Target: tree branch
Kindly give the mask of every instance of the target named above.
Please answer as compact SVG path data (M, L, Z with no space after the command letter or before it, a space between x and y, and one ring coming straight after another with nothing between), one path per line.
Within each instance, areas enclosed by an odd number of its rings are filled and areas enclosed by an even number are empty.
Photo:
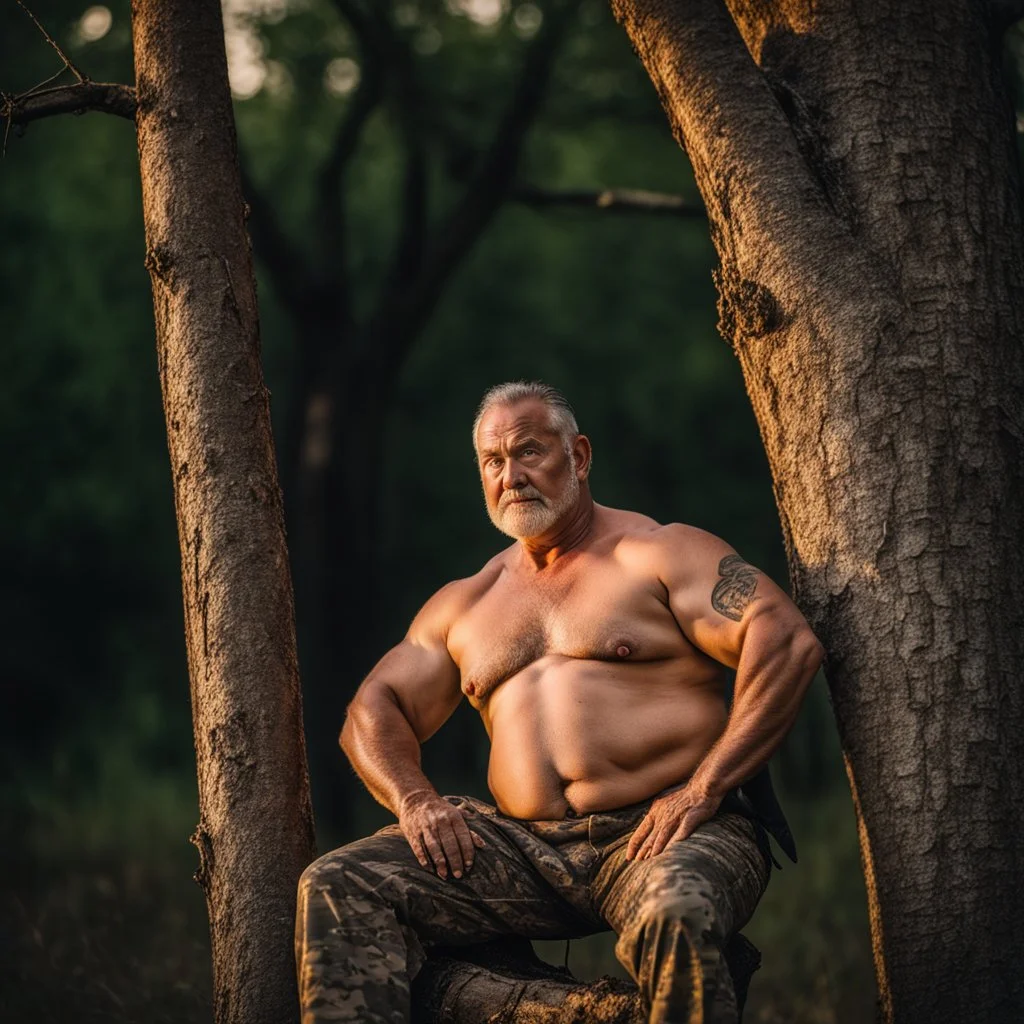
M0 94L0 115L12 125L21 126L40 119L61 114L80 114L94 110L134 120L136 105L135 88L122 84L85 82L32 91L18 95Z
M509 195L510 200L536 208L574 208L608 210L615 212L666 215L688 218L706 219L706 210L701 206L693 204L680 195L662 193L633 189L569 190L544 189L536 186L523 185L512 189Z
M554 61L577 8L578 0L546 5L542 26L527 50L510 103L499 122L491 143L471 177L461 198L428 247L421 272L400 296L385 290L370 326L367 337L381 371L387 378L395 372L438 301L445 284L472 247L505 198L515 176L525 136L536 117L546 93Z
M394 67L396 73L398 122L405 153L405 161L401 197L402 217L391 270L384 290L397 293L406 287L421 270L425 246L428 202L425 146L423 139L422 105L417 87L415 68L408 45L395 34L393 41L395 58Z
M669 4L662 0L612 0L613 13L622 23L656 87L676 138L688 153L714 229L729 224L731 234L757 241L744 247L744 275L757 280L759 268L793 256L802 266L820 257L820 242L842 228L818 181L801 154L794 132L765 78L748 51L723 0L688 0ZM730 194L758 200L730 204Z
M318 175L319 245L324 263L334 275L336 300L347 318L351 318L350 284L347 264L344 180L345 173L354 156L365 125L382 100L388 56L381 16L378 12L368 13L357 0L333 0L338 12L349 25L358 40L360 80L339 123L327 158Z
M86 83L90 80L76 67L56 41L43 26L22 0L15 0L32 21L51 47L56 51L67 69L73 73L79 83Z

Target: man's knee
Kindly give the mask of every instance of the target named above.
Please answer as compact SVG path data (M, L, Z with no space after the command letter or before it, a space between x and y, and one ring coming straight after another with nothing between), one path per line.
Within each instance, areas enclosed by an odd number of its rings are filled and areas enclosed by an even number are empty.
M300 876L298 890L300 906L312 896L359 898L366 898L374 902L384 900L388 892L402 889L401 879L412 870L404 848L405 840L388 836L374 836L339 848L320 857L307 866ZM381 885L387 879L391 884Z
M696 889L681 892L650 906L645 915L645 928L659 931L681 929L689 943L697 950L709 944L721 947L726 939L722 927L721 919L710 896Z
M300 876L298 886L300 899L313 893L321 893L327 890L344 891L351 882L351 870L353 863L351 856L342 848L321 856L306 867Z
M712 900L696 888L663 894L660 898L645 900L633 917L631 927L621 932L617 946L617 955L622 963L640 973L645 960L650 966L668 956L674 959L680 955L694 957L698 960L723 948L728 938L724 931L721 919Z

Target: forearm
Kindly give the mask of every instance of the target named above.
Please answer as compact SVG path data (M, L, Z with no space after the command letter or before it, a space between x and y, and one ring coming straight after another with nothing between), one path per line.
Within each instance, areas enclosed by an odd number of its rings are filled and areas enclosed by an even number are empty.
M404 800L417 793L437 793L422 771L420 744L411 725L387 687L379 686L359 694L349 707L340 738L340 743L354 770L376 800L398 817Z
M687 783L689 789L719 801L727 792L751 777L768 761L794 723L805 693L824 656L824 650L808 628L780 631L769 624L758 625L755 620L746 636L737 670L732 708L726 728Z

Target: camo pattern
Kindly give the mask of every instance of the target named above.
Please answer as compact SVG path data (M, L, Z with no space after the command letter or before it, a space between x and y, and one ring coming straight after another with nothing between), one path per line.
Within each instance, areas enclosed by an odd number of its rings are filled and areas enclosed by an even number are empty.
M770 868L765 837L738 801L725 801L718 814L686 840L645 861L626 861L628 840L652 801L610 812L548 821L526 821L503 816L487 803L466 797L445 797L450 803L472 810L469 824L487 845L476 851L473 869L460 879L442 879L419 865L397 824L325 855L309 866L300 880L295 943L303 1023L405 1024L411 1019L410 985L432 945L473 944L509 934L535 938L573 938L611 929L617 933L616 955L637 983L649 1008L651 1024L730 1024L738 1019L732 982L722 954L727 939L748 921L767 884Z

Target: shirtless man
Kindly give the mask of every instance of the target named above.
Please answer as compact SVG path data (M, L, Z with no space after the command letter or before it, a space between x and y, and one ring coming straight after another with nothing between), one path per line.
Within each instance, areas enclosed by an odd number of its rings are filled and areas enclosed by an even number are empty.
M296 943L303 1024L329 1020L397 1024L410 1020L409 984L431 944L471 944L509 934L535 938L574 937L612 928L618 935L616 955L639 985L652 1022L735 1021L735 997L721 950L753 912L770 874L767 841L757 815L738 787L757 773L788 731L824 651L786 593L710 533L594 504L587 484L592 452L563 396L543 384L512 383L490 389L482 402L473 433L487 510L496 527L516 540L473 576L444 586L418 613L403 641L385 655L363 683L348 710L340 743L374 798L395 813L399 824L319 858L300 880ZM420 768L420 745L440 728L464 697L479 711L491 743L488 784L497 808L472 798L440 796ZM736 670L732 709L727 712L723 665Z

